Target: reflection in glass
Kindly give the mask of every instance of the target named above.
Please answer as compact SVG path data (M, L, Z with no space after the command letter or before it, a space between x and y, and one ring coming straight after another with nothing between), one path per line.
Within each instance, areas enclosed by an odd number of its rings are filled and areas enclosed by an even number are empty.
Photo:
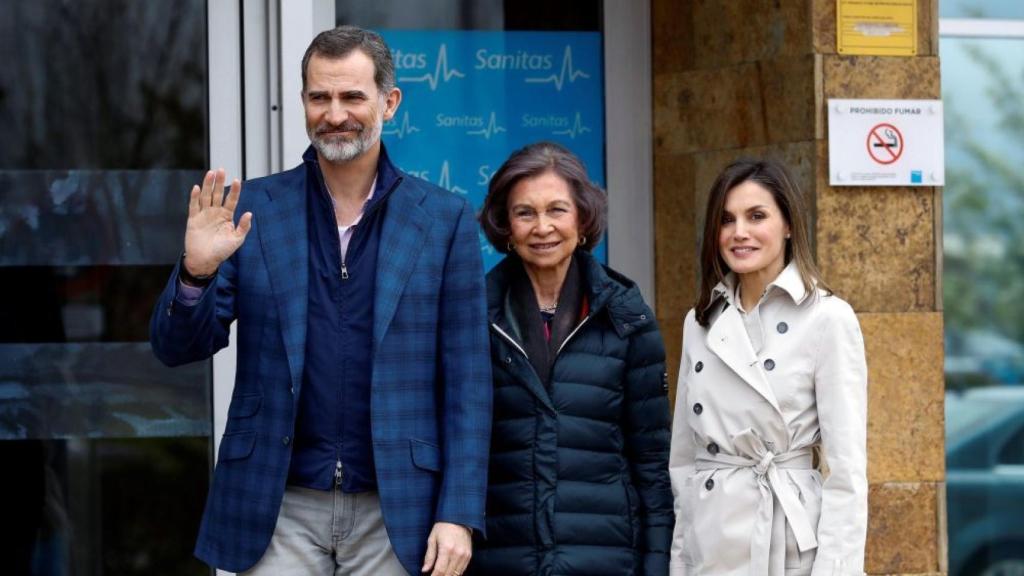
M201 517L209 477L207 436L154 439L88 439L0 441L0 461L4 461L4 474L0 475L0 507L4 510L0 527L1 573L15 575L128 575L149 576L158 574L209 575L209 569L191 555L195 530Z
M970 18L993 19L1024 19L1024 3L1011 0L942 0L939 4L939 13L941 18Z
M130 1L92 0L86 1L38 0L3 2L4 17L0 19L0 123L5 133L0 142L0 170L76 169L83 170L182 168L203 169L206 165L206 49L205 2L194 0Z
M1014 384L1024 382L1024 256L1024 177L1019 168L1024 162L1024 41L943 38L941 46L943 92L946 114L946 167L947 185L944 192L944 309L946 324L947 387L955 388L994 383Z
M601 2L590 0L564 0L558 3L545 0L423 0L413 3L403 0L381 0L367 1L335 0L336 24L351 24L369 29L418 30L594 31L601 30Z
M1024 39L942 38L940 46L945 109L946 185L944 192L944 289L946 400L947 511L949 547L950 576L1024 574L1024 469L1024 194L1024 68ZM992 5L981 1L975 7Z
M85 436L92 438L117 437L209 436L211 432L207 365L199 363L173 370L164 366L153 356L148 343L130 343L38 344L0 345L0 441L40 438L46 439Z
M4 2L0 28L0 234L0 279L4 300L0 315L0 573L18 575L95 575L210 574L191 554L210 477L210 362L198 363L171 371L154 359L148 344L149 313L180 251L189 190L208 165L206 3L202 0L38 0Z
M180 255L184 226L187 218L188 195L192 185L201 181L205 172L201 169L185 170L0 170L0 266L173 264Z

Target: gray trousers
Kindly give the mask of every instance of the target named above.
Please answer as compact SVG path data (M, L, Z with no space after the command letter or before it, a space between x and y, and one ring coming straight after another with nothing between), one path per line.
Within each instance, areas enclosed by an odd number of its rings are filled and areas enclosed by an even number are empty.
M338 489L324 491L288 486L285 492L274 533L265 554L253 568L240 574L244 576L407 576L392 548L384 526L378 494L374 492L347 494Z

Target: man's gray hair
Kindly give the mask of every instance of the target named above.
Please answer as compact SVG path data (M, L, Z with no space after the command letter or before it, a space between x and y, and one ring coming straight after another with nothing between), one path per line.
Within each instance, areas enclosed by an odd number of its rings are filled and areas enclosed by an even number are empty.
M385 95L395 86L394 66L390 50L381 36L375 32L350 25L343 25L330 30L323 31L315 37L307 49L302 60L302 79L303 93L306 89L308 63L313 54L330 59L343 58L358 48L374 62L374 80L379 91Z

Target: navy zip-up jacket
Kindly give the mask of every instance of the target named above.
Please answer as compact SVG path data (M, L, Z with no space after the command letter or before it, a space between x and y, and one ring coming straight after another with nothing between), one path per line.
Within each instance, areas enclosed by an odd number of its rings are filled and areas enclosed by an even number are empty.
M293 453L289 473L289 484L327 491L338 481L344 493L376 490L370 423L370 394L373 344L374 290L381 227L389 193L400 180L382 145L374 194L364 209L362 218L355 227L344 261L344 275L337 224L332 201L325 185L312 146L304 154L305 167L309 172L307 179L309 239L309 295L305 363Z

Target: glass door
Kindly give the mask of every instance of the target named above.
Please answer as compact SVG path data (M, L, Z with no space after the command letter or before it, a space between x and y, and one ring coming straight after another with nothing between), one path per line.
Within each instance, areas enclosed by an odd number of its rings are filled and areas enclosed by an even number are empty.
M0 22L0 125L0 284L0 463L0 545L3 573L49 575L210 574L191 554L209 484L212 449L212 361L169 370L155 359L148 344L150 311L182 249L188 191L217 157L229 159L234 152L217 152L207 95L212 91L208 40L212 13L204 0L157 0L141 2L38 0L34 2L3 0ZM238 58L238 43L228 49Z
M1024 475L1024 251L1024 180L1019 169L1024 161L1024 4L994 0L951 0L941 5L939 28L942 94L945 107L946 185L943 192L943 264L945 347L946 482L949 571L950 576L1024 574Z

